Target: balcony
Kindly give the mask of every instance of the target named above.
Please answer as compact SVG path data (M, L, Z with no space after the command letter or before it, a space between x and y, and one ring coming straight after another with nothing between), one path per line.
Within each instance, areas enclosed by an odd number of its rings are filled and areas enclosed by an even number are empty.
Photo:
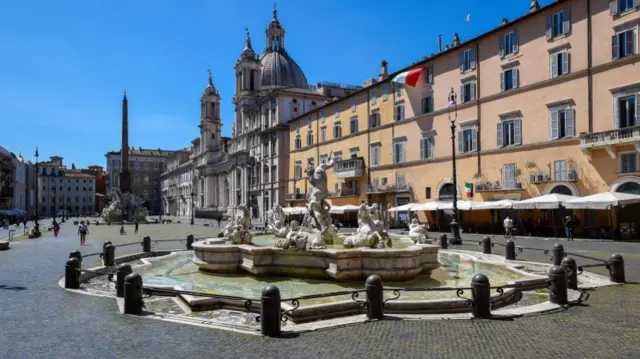
M292 194L286 194L285 200L288 201L302 201L306 199L306 193L294 193Z
M356 187L351 188L347 187L343 187L337 191L329 193L329 197L335 198L338 197L355 197L359 196L359 189Z
M357 178L362 176L364 171L364 158L360 157L356 158L348 159L337 161L334 165L334 169L337 175L337 178L340 179Z
M635 144L636 148L640 148L640 126L633 126L624 128L588 134L581 134L580 137L582 150L586 152L591 149L598 148L605 148L613 160L616 158L616 154L613 148L614 146L624 144Z
M574 169L570 169L563 172L554 172L553 177L544 172L534 173L529 174L529 184L537 184L553 182L574 182L578 181L577 171Z
M367 194L384 193L392 193L411 192L412 189L410 184L388 184L386 185L367 185L366 192Z
M475 185L475 191L479 193L484 192L489 192L512 191L521 191L523 188L521 183L514 183L513 186L509 186L505 187L500 181L490 182L492 181L485 181L481 182L477 182Z

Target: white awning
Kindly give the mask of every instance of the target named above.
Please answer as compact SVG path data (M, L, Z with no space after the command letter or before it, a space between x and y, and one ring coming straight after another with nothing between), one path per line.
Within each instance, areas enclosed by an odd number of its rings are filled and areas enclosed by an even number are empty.
M565 201L563 204L566 208L579 209L604 209L602 210L610 209L611 206L622 206L636 203L640 203L640 195L629 194L618 192L605 192Z
M563 202L578 198L578 197L566 195L558 194L548 194L541 196L527 199L513 204L513 209L558 209Z
M412 207L417 206L417 204L413 203L409 203L407 204L395 207L388 209L388 212L399 212L410 211L414 211L417 210Z
M307 213L307 209L304 207L283 207L283 212L287 215L294 215L305 214Z
M503 200L483 202L476 202L472 209L477 210L502 209L511 209L515 203L519 202L507 199L503 199Z

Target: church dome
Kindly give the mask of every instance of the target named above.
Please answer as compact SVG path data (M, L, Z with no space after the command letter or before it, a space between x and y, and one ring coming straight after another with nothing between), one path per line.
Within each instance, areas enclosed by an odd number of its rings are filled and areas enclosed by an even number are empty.
M273 50L265 52L261 55L260 60L262 65L261 76L261 85L263 89L272 86L279 86L292 87L304 89L308 89L309 87L306 77L299 65L284 51Z

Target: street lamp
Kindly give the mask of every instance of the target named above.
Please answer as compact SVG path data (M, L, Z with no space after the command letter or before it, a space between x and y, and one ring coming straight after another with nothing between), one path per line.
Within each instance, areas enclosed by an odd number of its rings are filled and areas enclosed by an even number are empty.
M448 116L450 123L451 133L452 155L453 198L453 217L450 225L451 233L450 244L462 244L458 220L457 195L457 182L456 159L456 152L455 148L456 138L456 131L457 109L456 94L453 87L449 95L448 110ZM453 120L451 116L452 111L454 114Z
M38 219L39 215L39 184L38 180L39 176L39 172L38 159L39 155L38 151L38 147L36 147L35 152L35 157L36 161L35 165L36 171L36 185L35 198L36 196L35 203L35 214L34 235L37 237L41 236L40 235Z
M190 224L193 225L194 223L194 210L195 208L194 203L194 199L195 193L193 192L190 193L191 197L191 219Z

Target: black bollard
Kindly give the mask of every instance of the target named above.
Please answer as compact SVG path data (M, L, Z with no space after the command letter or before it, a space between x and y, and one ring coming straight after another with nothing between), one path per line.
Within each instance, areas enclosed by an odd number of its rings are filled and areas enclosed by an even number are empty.
M105 266L114 266L115 264L115 247L111 244L107 244L104 248L103 257L103 261Z
M193 249L192 245L194 241L194 236L191 234L190 233L187 237L187 244L186 246L188 250L189 250Z
M110 241L105 241L103 244L103 254L104 252L104 251L107 245L112 245L112 242Z
M79 260L80 266L81 266L83 258L81 252L77 250L75 250L71 252L70 251L69 258L75 258Z
M505 244L505 258L508 260L515 260L516 255L515 252L515 243L511 240L507 240Z
M577 275L577 265L575 259L570 257L562 258L561 265L566 270L567 274L567 287L570 289L577 290L578 286Z
M125 277L128 275L133 273L132 268L130 264L122 264L117 267L116 278L116 287L117 297L124 297L124 289Z
M142 278L138 273L133 273L126 276L124 280L124 314L140 314L144 305L142 297L142 289L143 285Z
M490 282L487 276L481 273L477 273L472 279L471 283L473 303L473 316L477 318L491 318L491 307Z
M549 279L550 289L549 298L550 302L555 304L564 305L568 304L567 281L567 273L564 267L560 266L554 266L549 269Z
M365 285L366 294L367 310L367 319L383 319L384 315L383 306L384 308L383 293L383 286L381 278L377 275L371 275L367 277Z
M261 301L261 314L260 318L262 335L270 337L280 337L281 333L281 298L279 288L273 285L269 285L262 290Z
M610 280L615 283L625 283L625 276L624 261L622 255L618 254L613 254L608 261L608 265L610 276Z
M558 243L556 244L555 244L552 250L553 256L553 260L554 266L560 266L563 258L565 257L563 245Z
M481 244L482 242L483 252L485 254L491 254L491 249L492 245L490 237L487 236L483 238Z
M72 257L67 260L65 267L65 288L70 289L78 289L80 286L80 272L78 271L80 268L80 263L76 257Z
M445 234L441 234L440 239L440 245L442 249L447 249L448 247L448 242L447 235Z
M150 252L151 250L151 238L148 236L147 236L143 238L143 242L141 244L143 247L143 252Z

